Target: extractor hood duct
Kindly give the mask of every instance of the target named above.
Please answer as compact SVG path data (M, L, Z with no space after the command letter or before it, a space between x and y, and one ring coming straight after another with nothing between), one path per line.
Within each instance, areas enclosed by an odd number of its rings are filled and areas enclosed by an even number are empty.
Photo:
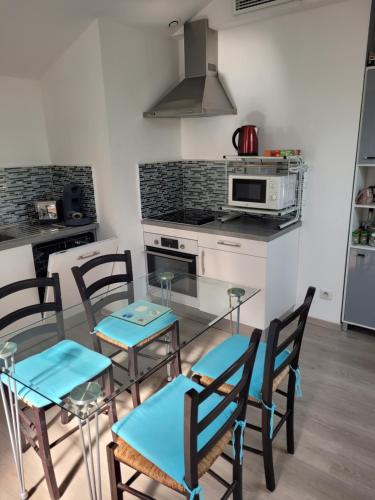
M171 91L160 100L149 110L143 114L144 117L163 118L196 117L202 117L233 114L237 114L237 110L228 96L218 76L217 68L218 54L218 33L208 27L208 19L203 19L184 24L185 64L185 78Z

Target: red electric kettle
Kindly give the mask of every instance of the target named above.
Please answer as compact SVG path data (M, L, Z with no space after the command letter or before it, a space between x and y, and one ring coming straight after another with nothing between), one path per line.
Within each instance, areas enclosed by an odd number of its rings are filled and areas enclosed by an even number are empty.
M233 134L232 139L232 143L234 147L237 151L239 156L258 156L258 134L257 136L258 128L254 125L246 125L237 129ZM236 139L237 135L239 136L238 143L236 143Z

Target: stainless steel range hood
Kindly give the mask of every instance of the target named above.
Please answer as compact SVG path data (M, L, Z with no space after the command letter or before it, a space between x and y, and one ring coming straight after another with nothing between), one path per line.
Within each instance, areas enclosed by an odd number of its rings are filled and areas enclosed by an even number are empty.
M185 64L185 79L178 84L173 90L168 93L151 108L143 114L144 117L161 118L202 117L233 114L237 114L237 110L228 96L218 76L217 68L218 54L218 33L208 27L208 19L203 19L184 24Z

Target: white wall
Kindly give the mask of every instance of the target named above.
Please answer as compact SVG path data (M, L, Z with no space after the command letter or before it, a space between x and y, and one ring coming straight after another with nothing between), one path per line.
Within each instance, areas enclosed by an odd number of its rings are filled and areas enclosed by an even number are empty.
M315 300L312 311L313 316L329 321L339 322L340 317L349 215L360 107L367 34L371 0L349 0L338 3L274 18L219 32L219 70L238 108L238 116L201 119L182 119L182 154L184 158L222 158L223 154L234 153L231 143L232 132L241 124L254 123L260 127L260 148L301 147L311 168L307 190L307 200L300 244L299 279L299 298L303 296L308 285L314 285L333 292L333 301ZM212 12L220 6L221 0L210 5Z
M102 69L98 22L96 20L68 49L49 69L41 80L52 163L60 165L89 165L93 168L97 209L101 236L108 236L115 233L113 222L112 177Z
M0 166L24 166L49 164L50 161L40 86L37 81L25 79L8 77L0 77Z
M178 77L178 48L176 42L160 37L155 33L124 26L116 22L104 19L99 21L103 66L104 82L110 141L111 161L113 176L113 188L112 193L114 210L113 214L114 224L123 248L132 249L134 270L137 275L145 272L143 251L138 174L138 162L164 160L180 158L180 120L162 120L144 119L142 114Z
M180 120L145 120L141 113L150 106L178 77L178 48L176 42L159 36L152 31L141 31L107 19L94 22L47 72L42 79L42 85L52 163L63 165L91 165L94 170L96 199L101 231L99 236L117 235L120 239L120 248L130 248L133 252L134 270L136 274L145 273L144 265L137 166L139 162L180 158Z

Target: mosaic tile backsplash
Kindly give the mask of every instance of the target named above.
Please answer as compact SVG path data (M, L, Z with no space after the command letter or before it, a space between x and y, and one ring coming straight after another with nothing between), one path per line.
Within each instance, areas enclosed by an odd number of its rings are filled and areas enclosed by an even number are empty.
M185 208L193 208L219 210L226 202L226 177L225 164L221 162L186 161L173 162L146 164L139 165L139 172L141 199L142 217L146 218Z
M34 206L34 201L40 200L57 199L61 198L65 184L71 182L81 185L83 193L82 204L82 210L85 215L96 220L96 212L92 171L90 166L36 166L34 167L10 167L0 168L0 225L5 225L29 221L37 218Z
M139 166L139 173L141 196L142 217L145 218L183 208L183 179L181 165L178 163L156 163L154 164L145 164Z

